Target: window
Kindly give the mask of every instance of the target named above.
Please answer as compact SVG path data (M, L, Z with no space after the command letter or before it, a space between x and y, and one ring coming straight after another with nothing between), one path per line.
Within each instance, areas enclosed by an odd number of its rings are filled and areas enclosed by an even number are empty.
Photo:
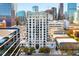
M31 34L29 37L31 38Z
M31 16L30 17L31 19Z
M37 15L36 18L38 18Z
M44 39L45 41L45 38Z
M45 16L42 17L45 18Z

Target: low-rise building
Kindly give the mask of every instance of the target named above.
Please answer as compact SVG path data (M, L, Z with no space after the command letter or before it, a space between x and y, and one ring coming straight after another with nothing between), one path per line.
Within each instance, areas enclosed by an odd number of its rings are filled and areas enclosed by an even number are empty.
M62 55L74 55L75 53L75 56L78 52L79 54L78 48L79 50L79 44L75 39L71 38L67 38L69 37L65 38L57 38L55 39L56 43L57 49L61 51Z

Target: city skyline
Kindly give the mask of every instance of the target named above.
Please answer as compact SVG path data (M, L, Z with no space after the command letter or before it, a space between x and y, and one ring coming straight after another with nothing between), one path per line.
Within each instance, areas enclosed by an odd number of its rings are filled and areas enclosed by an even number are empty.
M16 3L1 3L0 6L0 56L79 56L79 6L78 6L79 4L75 3L18 3L20 4Z
M52 9L50 8L55 7L57 8L57 13L59 8L59 3L20 3L18 4L17 5L17 12L20 11L24 10L25 11L33 11L32 8L34 6L38 6L39 7L39 11L44 11L48 9ZM64 12L68 11L67 10L67 3L64 3ZM79 5L79 3L77 3L77 8Z

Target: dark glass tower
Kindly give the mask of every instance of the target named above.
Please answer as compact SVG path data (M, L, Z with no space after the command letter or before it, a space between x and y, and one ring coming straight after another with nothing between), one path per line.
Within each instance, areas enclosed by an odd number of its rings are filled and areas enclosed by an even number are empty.
M53 19L56 20L57 20L57 8L56 7L52 7L53 15Z
M63 3L60 3L59 5L58 16L58 20L62 20L64 16L63 11L63 7L64 9Z
M15 15L13 14L15 14L14 10L15 12L14 8L14 4L10 3L0 3L0 17L5 17L9 18L10 17L14 17Z
M3 20L4 16L5 17L6 23L8 27L11 26L13 25L11 24L15 24L15 5L11 3L0 3L0 21Z

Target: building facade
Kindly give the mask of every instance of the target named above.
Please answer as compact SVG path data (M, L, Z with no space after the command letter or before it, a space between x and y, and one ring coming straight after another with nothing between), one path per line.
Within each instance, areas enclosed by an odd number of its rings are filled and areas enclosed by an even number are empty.
M70 17L68 17L71 22L73 22L74 18L74 14L77 10L77 4L75 3L68 3L67 10L68 12L68 16Z
M18 13L16 14L19 19L19 23L22 25L23 24L25 24L26 18L26 12L24 11L18 11L20 12L16 12Z
M62 20L64 16L64 13L63 15L64 8L63 3L60 3L59 5L58 16L58 20Z
M64 30L64 20L54 20L52 23L52 31L54 34L59 32L59 33Z
M15 10L15 5L11 3L0 3L0 21L2 21L4 17L6 18L6 22L7 26L11 26L14 22L15 25L15 15L16 17L15 13L16 9Z
M0 56L18 56L19 54L20 49L19 51L19 49L20 37L19 29L17 28L0 28Z
M27 35L28 43L29 45L27 46L32 47L36 47L34 48L39 49L41 47L47 46L46 45L48 37L48 14L44 12L27 12Z
M53 16L53 20L57 20L57 8L53 7L52 8Z
M7 3L0 3L0 17L7 17L8 18L16 16L15 15L14 8L15 10L14 5L15 4ZM14 14L14 15L13 16L13 14Z
M39 7L37 6L33 6L32 8L34 12L38 12L39 11Z
M78 24L79 24L79 9L75 12L74 16L74 20L73 23Z

